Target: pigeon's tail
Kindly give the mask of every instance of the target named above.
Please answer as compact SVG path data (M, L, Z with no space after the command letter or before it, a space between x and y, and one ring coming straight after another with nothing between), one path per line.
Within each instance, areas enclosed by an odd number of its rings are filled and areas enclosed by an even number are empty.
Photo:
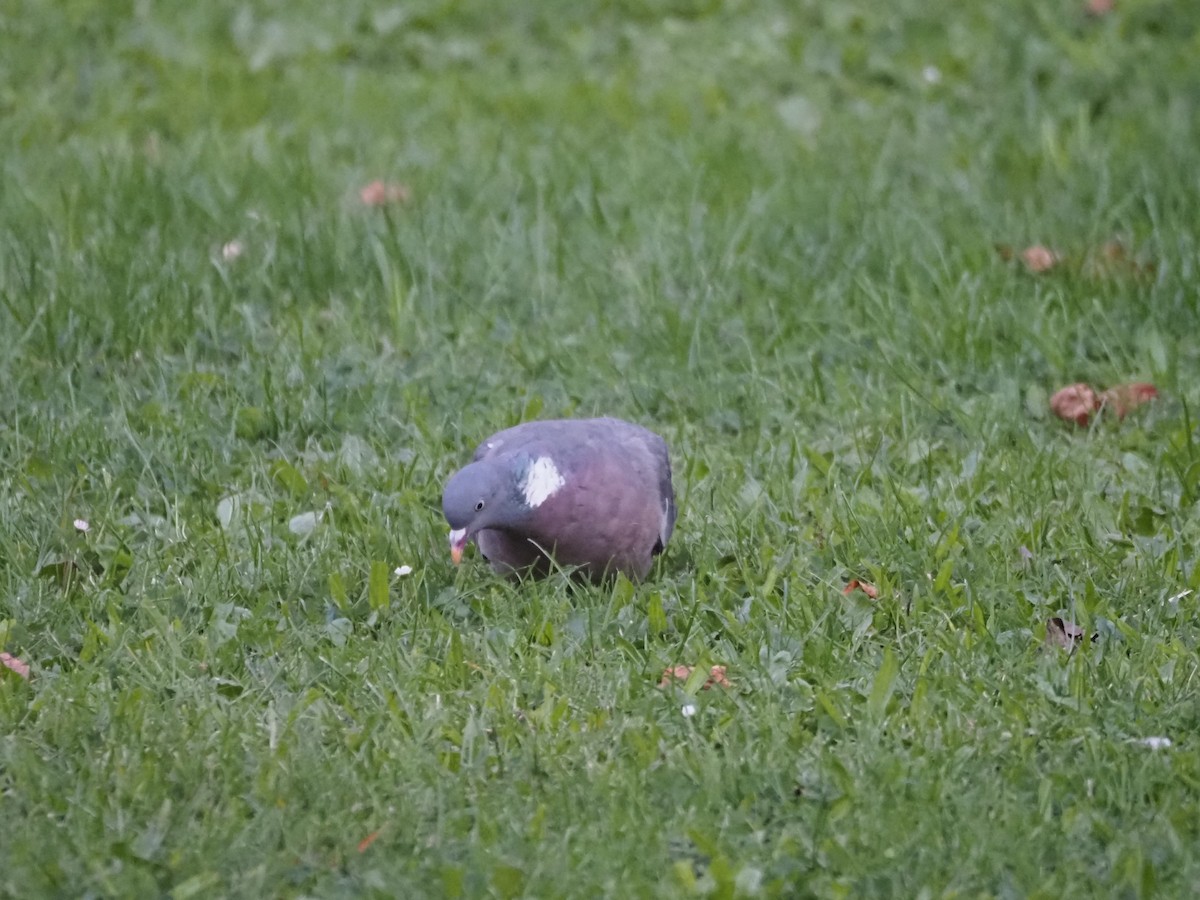
M662 516L659 537L652 550L652 556L662 553L673 532L677 514L677 509L674 497L670 460L664 446L663 453L663 466L659 484L660 496L662 500Z

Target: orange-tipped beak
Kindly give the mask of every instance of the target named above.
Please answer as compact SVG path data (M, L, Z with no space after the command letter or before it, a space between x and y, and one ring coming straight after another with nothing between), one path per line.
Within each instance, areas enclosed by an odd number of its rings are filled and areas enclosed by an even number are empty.
M468 536L467 529L453 529L449 534L450 553L453 564L457 566L461 563L464 550L468 540Z

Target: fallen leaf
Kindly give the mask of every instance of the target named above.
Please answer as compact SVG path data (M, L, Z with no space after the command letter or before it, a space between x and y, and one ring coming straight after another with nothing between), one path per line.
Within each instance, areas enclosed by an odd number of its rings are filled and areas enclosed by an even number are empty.
M860 590L868 597L873 600L878 598L879 593L878 589L874 584L856 579L851 579L844 587L842 592L844 596L852 593L856 590Z
M1083 629L1074 623L1065 621L1060 617L1051 617L1047 622L1045 642L1046 646L1057 647L1071 651L1082 639L1084 634Z
M1074 623L1065 621L1060 617L1055 616L1049 619L1046 626L1046 646L1055 646L1069 650L1073 649L1083 637L1083 630Z
M1107 241L1097 249L1087 254L1083 267L1084 273L1095 278L1111 278L1123 276L1145 277L1153 275L1156 268L1153 263L1140 260L1132 255L1123 241L1114 238Z
M381 206L394 203L405 203L410 199L411 193L409 188L405 185L397 183L390 183L379 180L374 180L359 190L359 195L362 203L369 206Z
M1076 383L1060 389L1050 398L1050 408L1055 415L1066 421L1071 421L1080 426L1086 426L1094 413L1100 409L1102 402L1090 385L1083 383Z
M726 689L732 686L726 676L726 666L715 665L710 668L710 676L703 687L707 689L710 685L715 684Z
M996 243L994 247L1001 259L1007 262L1019 259L1030 273L1039 274L1068 265L1085 276L1094 279L1109 279L1125 276L1145 277L1154 275L1156 268L1155 264L1136 257L1121 239L1113 238L1091 249L1067 253L1052 249L1043 245L1032 245L1019 251L1010 244Z
M1114 0L1087 0L1085 7L1085 12L1088 16L1097 17L1101 17L1113 11L1115 4Z
M687 681L694 670L694 666L684 665L675 665L665 669L658 687L663 688L668 686L674 681ZM726 666L715 665L710 668L710 673L702 687L703 691L711 688L714 684L728 689L731 685L726 675Z
M357 845L357 853L363 853L373 845L382 833L382 829L378 829L365 836Z
M0 664L24 679L29 679L30 675L30 668L28 664L21 660L5 652L0 652Z
M684 665L675 665L664 670L662 678L658 686L661 688L666 687L674 680L678 680L685 681L690 676L693 667Z
M1001 259L1008 262L1019 258L1030 272L1041 273L1049 270L1063 261L1062 255L1042 245L1033 245L1019 251L1010 244L996 243L994 247Z
M1042 245L1033 245L1022 251L1020 255L1022 261L1031 272L1040 274L1054 268L1061 260L1061 256L1057 253Z
M1102 408L1108 409L1119 419L1123 419L1129 412L1158 396L1157 387L1148 383L1139 382L1115 386L1099 393L1090 385L1083 383L1072 384L1057 391L1050 399L1050 406L1055 415L1064 420L1073 422L1080 426L1086 426L1093 415Z
M1154 385L1147 383L1129 383L1106 389L1100 396L1101 403L1115 414L1118 419L1122 419L1135 408L1158 397L1158 391Z

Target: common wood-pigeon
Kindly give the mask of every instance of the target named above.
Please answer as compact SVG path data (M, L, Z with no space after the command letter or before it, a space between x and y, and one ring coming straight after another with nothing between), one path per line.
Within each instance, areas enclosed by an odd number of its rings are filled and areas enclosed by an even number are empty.
M619 571L635 581L644 578L672 535L676 514L668 449L663 439L645 428L614 418L531 421L502 431L486 439L475 452L472 462L450 477L443 494L443 512L452 529L449 536L452 559L457 565L467 544L473 539L496 572L515 575L545 575L556 566L575 570L594 581Z

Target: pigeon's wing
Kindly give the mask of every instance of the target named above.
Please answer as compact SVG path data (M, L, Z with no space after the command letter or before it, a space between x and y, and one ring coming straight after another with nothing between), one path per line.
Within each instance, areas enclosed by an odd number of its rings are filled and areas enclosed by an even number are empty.
M572 423L570 428L554 427L542 430L537 439L521 448L530 453L550 456L564 476L564 486L537 508L528 537L553 555L562 566L582 566L595 578L611 571L621 571L637 579L646 576L655 555L663 550L674 526L675 510L666 445L656 434L629 423L613 419L598 419Z
M661 436L643 427L617 419L600 419L595 421L606 426L613 436L613 443L625 445L627 455L644 460L648 476L653 480L656 493L655 508L659 518L658 539L653 546L652 554L657 555L663 551L672 534L677 516L668 446ZM639 489L645 490L650 487L646 485L639 485Z
M494 455L516 451L550 438L561 438L568 435L574 426L580 424L578 420L544 420L523 423L497 432L484 440L476 449L472 459L475 462Z
M472 457L472 462L477 462L490 456L497 452L504 442L501 436L506 432L499 432L486 439L477 447Z

